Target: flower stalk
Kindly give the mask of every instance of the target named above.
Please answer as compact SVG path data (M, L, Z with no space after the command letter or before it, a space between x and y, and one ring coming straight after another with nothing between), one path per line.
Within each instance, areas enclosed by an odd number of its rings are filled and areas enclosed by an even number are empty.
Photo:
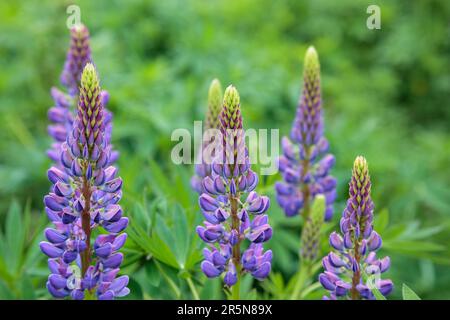
M311 206L315 197L320 194L326 195L326 209L324 215L324 220L329 221L333 214L333 205L336 195L336 180L328 174L335 162L334 156L327 153L329 145L327 140L324 136L323 114L320 81L320 65L316 50L311 46L306 53L304 61L304 84L302 94L292 128L290 138L282 137L282 146L283 154L279 159L279 167L284 180L275 184L278 203L289 218L300 214L307 220L311 212Z
M382 240L379 234L373 230L373 213L374 205L371 198L371 184L367 162L364 157L358 156L354 163L351 180L349 184L349 198L340 223L341 235L335 232L330 235L329 243L335 251L330 252L323 260L324 273L320 274L319 280L323 287L331 293L323 299L332 299L347 298L353 300L366 299L375 300L374 289L379 290L383 296L387 296L393 290L393 283L390 279L382 280L380 275L390 268L390 260L388 256L378 260L375 252L381 248Z
M204 260L201 265L202 270L208 278L220 277L223 273L225 285L231 289L231 299L239 299L240 280L243 275L248 273L258 280L262 280L267 277L271 269L272 251L263 251L263 243L269 240L272 235L272 229L268 223L268 216L264 214L270 206L269 198L265 196L260 196L254 191L258 182L258 177L251 169L247 148L245 144L240 105L240 97L235 87L229 86L225 92L219 118L220 134L215 142L221 146L216 153L210 166L211 175L203 178L202 185L204 191L199 198L199 204L205 219L204 225L197 227L197 233L208 246L204 250ZM250 241L250 245L244 247L245 238Z
M111 149L105 126L105 116L97 73L92 63L87 63L81 77L78 105L71 133L61 147L60 166L55 165L48 170L48 178L53 184L50 193L44 197L45 211L55 227L44 230L47 241L40 242L41 251L49 257L48 263L51 273L47 282L47 287L51 295L56 298L71 297L76 300L95 298L106 300L128 295L128 276L116 277L124 255L118 251L125 243L127 236L123 231L128 226L128 219L122 216L122 209L118 203L122 195L122 180L117 175L117 169L110 165ZM95 230L96 237L93 244L91 239ZM101 228L103 232L97 232Z

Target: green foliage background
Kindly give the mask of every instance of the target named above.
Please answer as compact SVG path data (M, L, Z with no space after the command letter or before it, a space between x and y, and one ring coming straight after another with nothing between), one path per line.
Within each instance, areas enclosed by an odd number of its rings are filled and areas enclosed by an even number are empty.
M338 179L338 199L333 223L324 227L322 255L329 251L325 234L335 229L346 200L348 182L353 159L361 153L368 159L373 181L373 196L376 207L376 227L385 240L382 253L391 255L392 267L388 274L397 286L391 298L401 298L401 284L405 283L425 299L450 298L450 132L450 51L449 32L450 2L442 0L356 1L241 0L75 1L81 8L81 20L90 28L93 56L104 87L111 93L110 109L114 112L113 143L121 153L119 165L124 184L123 207L131 222L123 272L131 275L132 299L191 298L194 286L202 298L223 298L220 281L208 281L198 270L201 244L193 230L201 219L195 195L187 186L193 167L175 166L170 159L172 129L193 127L193 121L203 119L208 85L217 76L225 86L232 82L240 91L245 127L279 128L281 136L287 134L293 119L302 79L302 58L309 44L317 48L321 61L326 133L337 162L333 173ZM0 289L0 298L49 298L45 288L47 270L44 257L37 246L47 221L43 210L42 197L50 188L45 174L50 164L44 153L51 141L46 132L46 113L52 102L48 89L58 84L68 44L65 9L72 1L21 1L0 1ZM251 279L242 286L247 298L285 298L289 288L285 285L297 270L301 220L284 218L273 197L273 185L279 175L263 178L258 189L271 196L272 206L269 213L274 229L274 237L270 245L274 252L273 277L250 291ZM368 30L366 7L371 4L381 5L382 30ZM316 299L324 294L314 280L305 298Z

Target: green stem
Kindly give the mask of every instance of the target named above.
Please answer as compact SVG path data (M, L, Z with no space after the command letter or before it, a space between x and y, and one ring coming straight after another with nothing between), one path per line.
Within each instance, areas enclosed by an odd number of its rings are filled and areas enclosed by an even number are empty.
M231 300L239 300L240 298L240 272L238 272L237 275L237 281L232 288Z
M160 264L157 260L154 260L157 267L159 271L165 280L166 280L173 291L174 292L177 299L181 296L181 292L177 285L176 285L164 271Z
M194 298L194 300L200 300L200 298L198 294L197 290L191 278L192 277L188 277L186 280L188 284Z
M306 281L309 277L310 271L310 266L306 264L302 263L300 265L300 269L298 273L297 280L294 287L290 300L297 300L299 297Z

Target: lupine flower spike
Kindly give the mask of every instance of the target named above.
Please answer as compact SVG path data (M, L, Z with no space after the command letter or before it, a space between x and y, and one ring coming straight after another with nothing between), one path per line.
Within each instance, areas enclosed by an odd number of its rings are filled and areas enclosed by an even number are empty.
M204 260L201 265L202 270L208 278L218 277L223 274L225 285L232 288L232 299L238 299L240 278L244 273L248 273L258 280L262 280L267 277L271 269L272 251L263 251L263 243L269 240L272 235L272 229L268 223L268 216L264 214L269 206L269 198L265 196L259 196L254 190L258 182L257 174L252 171L244 138L239 95L235 87L229 86L225 91L222 108L219 119L221 136L224 149L215 157L211 166L211 176L206 176L203 180L203 187L205 191L199 198L199 204L206 221L203 226L197 227L197 232L207 246L204 250ZM244 250L244 239L250 240L250 245Z
M311 212L310 216L308 217L306 221L302 232L300 250L300 255L302 262L308 265L314 262L317 256L320 239L320 230L323 224L324 219L323 218L325 210L325 197L322 195L317 195L312 205Z
M128 295L128 276L116 277L124 255L117 251L124 245L127 235L121 232L127 227L128 219L122 216L122 210L118 203L121 197L122 180L117 176L117 169L110 165L111 149L106 134L104 114L98 77L94 66L88 62L82 74L78 106L71 133L61 147L62 152L60 158L61 168L55 166L48 170L48 177L53 185L49 194L44 197L45 209L54 226L45 230L46 241L40 243L41 250L49 257L48 264L51 273L48 278L47 287L51 295L57 298L70 296L74 299L94 298L103 299L111 299ZM95 230L101 228L105 231L96 237L95 241L91 241Z
M223 97L221 84L218 79L214 79L210 85L208 97L208 107L206 113L203 129L204 133L203 134L201 149L195 165L195 173L191 180L191 186L197 193L201 194L205 191L202 186L202 180L207 176L211 176L211 168L210 164L212 159L203 153L210 143L212 143L212 139L207 138L214 136L209 134L208 130L213 129L219 129L219 114L221 110Z
M310 207L317 194L325 194L326 200L325 221L331 220L333 212L332 205L336 196L336 180L328 174L335 161L334 156L328 153L328 142L323 135L324 128L320 82L320 68L317 51L311 46L307 51L304 64L304 80L302 96L298 106L296 117L289 137L282 137L282 146L283 154L279 159L279 166L284 181L276 183L277 200L287 216L291 217L300 214L307 218L310 212Z
M334 299L345 298L353 300L364 299L376 299L372 290L376 288L383 296L387 296L393 289L393 283L390 279L382 280L379 275L388 270L390 263L389 256L377 260L376 251L382 246L382 240L379 234L373 230L373 212L374 206L370 196L371 190L371 185L367 162L364 157L359 156L355 159L351 180L349 184L349 198L340 223L341 235L335 232L330 235L329 243L335 250L323 258L324 273L320 274L319 280L323 287L330 292L330 296L325 296L324 299Z
M82 24L74 26L71 30L71 39L69 48L61 77L61 82L64 87L66 92L64 92L55 87L50 90L54 101L54 106L49 109L48 114L48 118L52 124L48 126L48 133L54 140L51 149L47 151L49 158L61 169L60 159L61 145L66 140L68 135L72 130L75 109L78 99L81 74L86 64L92 61L89 40L89 30ZM107 91L102 91L100 94L104 112L105 135L105 139L109 142L111 138L112 124L112 114L105 109L109 99L109 95ZM118 157L118 152L112 151L109 161L113 164Z

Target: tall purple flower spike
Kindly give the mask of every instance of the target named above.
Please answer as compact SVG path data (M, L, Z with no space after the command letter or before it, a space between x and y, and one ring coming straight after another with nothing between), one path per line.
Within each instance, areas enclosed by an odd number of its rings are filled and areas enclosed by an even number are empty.
M87 63L82 74L78 106L72 130L66 141L61 146L60 166L54 166L48 170L48 177L52 184L51 192L44 197L45 211L55 227L44 230L47 241L40 242L41 251L49 257L48 265L51 272L46 286L53 297L60 298L70 296L74 299L94 298L103 299L111 299L128 295L128 276L116 277L124 255L117 251L124 245L127 235L121 232L127 227L128 219L122 216L122 209L118 203L122 195L122 180L117 175L117 168L110 166L111 148L106 138L105 117L98 77L93 64ZM97 236L93 244L91 240L92 231L101 227L106 232Z
M219 117L221 137L223 145L211 164L211 176L206 176L203 180L203 187L205 191L199 198L199 204L206 221L203 226L197 227L197 233L208 246L204 250L204 260L200 267L207 277L212 278L224 274L224 282L229 287L234 286L239 289L239 279L243 273L248 273L258 280L262 280L267 277L271 269L272 251L263 252L263 243L269 240L272 235L272 229L268 223L268 216L264 214L270 205L268 197L258 195L254 190L258 182L258 177L251 169L247 149L245 145L239 95L235 87L229 86L225 91L222 110ZM250 245L241 253L245 238L250 241Z
M324 273L320 274L319 280L323 287L330 292L330 296L325 296L324 299L334 299L345 298L353 300L364 299L376 299L372 290L376 288L382 295L386 296L393 290L393 282L388 279L382 280L380 275L389 269L390 263L389 256L377 260L376 251L382 246L382 240L379 234L373 230L373 210L374 206L370 196L371 190L371 185L367 162L364 157L359 156L355 159L351 180L349 184L349 198L340 223L341 235L335 232L330 235L330 244L335 250L323 258Z
M333 205L336 195L336 180L328 173L335 163L334 155L327 154L328 142L323 135L323 116L320 83L320 67L317 52L312 46L307 51L304 64L304 87L293 125L290 137L282 137L282 146L283 154L279 159L279 167L284 181L276 183L275 187L277 195L277 200L287 216L292 217L301 214L308 219L311 205L316 195L324 194L326 201L325 221L330 220L333 214Z
M61 77L61 82L64 87L66 92L64 92L55 87L51 88L51 94L55 105L48 110L48 117L51 123L48 127L48 133L54 140L50 150L46 151L49 157L61 170L62 166L60 162L61 144L66 140L68 135L72 130L73 125L74 113L78 99L81 74L85 65L92 61L89 40L89 30L82 24L73 27L70 31L71 35L70 48L69 48ZM106 106L109 100L109 95L107 91L102 91L100 95L104 110L105 138L110 143L112 128L112 113L106 110ZM118 158L118 151L112 151L109 161L112 165Z

